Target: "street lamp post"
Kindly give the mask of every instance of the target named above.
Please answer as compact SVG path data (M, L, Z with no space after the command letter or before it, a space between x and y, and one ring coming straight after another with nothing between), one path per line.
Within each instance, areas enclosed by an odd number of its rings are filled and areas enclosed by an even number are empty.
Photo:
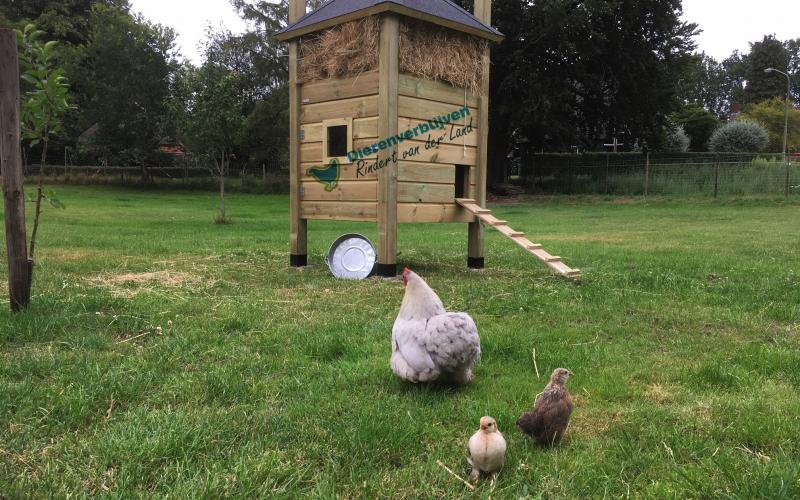
M787 171L786 194L787 198L789 194L789 173L790 171L788 151L788 121L791 97L791 80L789 74L774 68L766 68L764 73L769 73L773 72L781 74L786 77L787 81L786 107L785 112L785 120L784 129L783 148L782 153L784 161L786 164Z
M788 129L788 120L790 105L791 98L790 97L791 87L791 83L790 76L786 73L777 69L773 68L769 68L765 69L766 74L767 73L775 72L781 74L786 77L787 81L786 107L785 112L784 138L782 154L788 155L787 147ZM786 159L785 155L784 159Z

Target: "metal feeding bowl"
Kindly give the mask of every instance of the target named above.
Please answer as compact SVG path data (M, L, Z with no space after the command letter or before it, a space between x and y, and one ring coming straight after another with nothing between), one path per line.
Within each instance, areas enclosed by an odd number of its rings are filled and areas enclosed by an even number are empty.
M358 234L345 234L336 239L332 245L325 259L326 263L334 276L344 279L359 280L366 278L371 274L377 261L375 248L367 238Z

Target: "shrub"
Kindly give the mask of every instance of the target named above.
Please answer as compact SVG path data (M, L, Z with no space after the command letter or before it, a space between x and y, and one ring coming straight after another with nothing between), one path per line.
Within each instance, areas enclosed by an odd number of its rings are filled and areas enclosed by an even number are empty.
M671 152L675 152L684 153L688 151L691 142L689 137L682 126L678 125L667 131L664 151Z
M768 134L765 128L755 122L743 120L729 123L717 129L712 136L709 142L709 147L712 152L762 152L767 145L768 141Z

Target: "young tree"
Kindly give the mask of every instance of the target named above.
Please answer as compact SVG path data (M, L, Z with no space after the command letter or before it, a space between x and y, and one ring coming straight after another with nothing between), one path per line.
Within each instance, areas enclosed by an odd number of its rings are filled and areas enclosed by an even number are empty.
M199 68L188 67L185 73L187 91L186 113L183 122L183 135L190 150L208 157L214 165L214 173L219 177L220 201L219 215L214 220L218 223L225 223L229 221L225 209L225 179L229 166L231 156L239 139L244 121L243 102L240 91L241 85L238 75L217 64L207 61Z
M42 147L39 177L35 201L35 215L30 244L29 259L34 261L37 236L43 199L47 199L52 206L59 208L64 207L52 191L45 194L43 184L44 170L46 166L48 147L51 137L60 133L62 129L62 116L71 107L68 101L69 88L63 75L63 69L57 66L53 57L53 52L57 42L53 41L43 43L41 39L44 35L43 31L38 30L31 24L25 27L23 31L17 33L21 59L24 70L21 77L31 88L23 98L22 109L22 127L23 137L29 140L32 146L41 143Z

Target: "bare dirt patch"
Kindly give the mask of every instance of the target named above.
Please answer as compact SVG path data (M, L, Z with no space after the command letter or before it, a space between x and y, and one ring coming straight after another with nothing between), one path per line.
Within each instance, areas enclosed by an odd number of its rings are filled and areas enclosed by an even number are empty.
M655 383L648 386L647 390L645 391L645 395L647 399L655 403L659 404L663 404L672 401L672 393L666 388L659 384Z
M93 285L109 290L113 295L127 297L133 296L142 293L152 292L160 289L191 288L195 289L199 287L205 288L212 286L215 282L190 273L168 270L138 273L104 274L90 278L86 280Z

